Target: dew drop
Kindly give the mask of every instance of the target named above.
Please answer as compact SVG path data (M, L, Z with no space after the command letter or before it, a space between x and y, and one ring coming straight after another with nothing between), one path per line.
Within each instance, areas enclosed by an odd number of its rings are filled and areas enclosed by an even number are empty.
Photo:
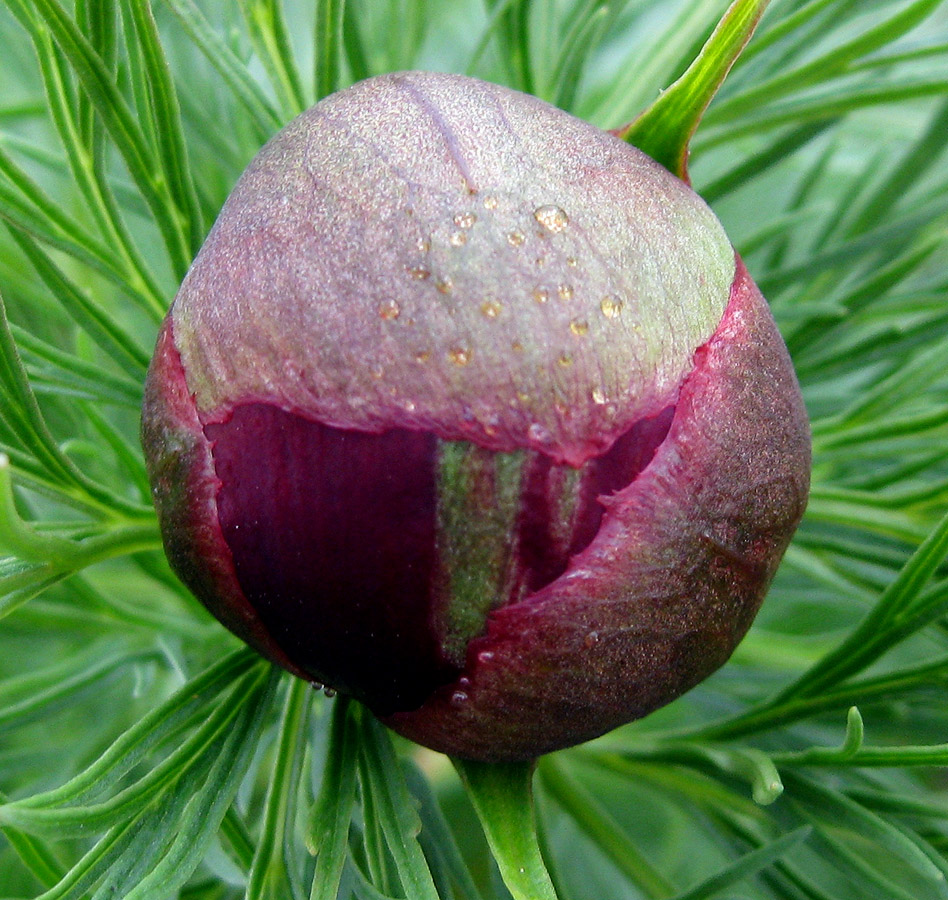
M471 681L469 677L465 676L462 676L457 680L460 687L465 689L471 686Z
M577 336L583 336L587 334L589 329L588 321L576 319L570 322L570 331Z
M324 686L321 682L314 680L310 682L311 688L317 692L323 690Z
M557 361L559 365L563 368L568 368L572 366L573 362L572 356L568 354L564 353L559 356Z
M492 210L498 208L498 201L496 197L492 195L486 195L483 200L483 204L486 209Z
M416 409L416 405L412 400L408 400L403 402L403 409L409 413L413 413Z
M564 230L568 226L569 219L565 211L561 208L555 205L550 204L539 207L534 212L534 217L541 226L552 233L558 233Z
M326 697L328 698L332 698L336 696L336 690L330 687L326 686L323 690Z
M603 315L608 318L616 318L621 312L623 305L622 301L616 299L610 296L604 296L600 303L600 308Z
M417 249L421 252L426 253L430 251L431 243L429 239L425 238L419 238L416 243Z
M415 357L416 362L422 364L427 362L430 358L430 351L423 350L415 353Z
M533 299L540 304L544 304L548 302L549 298L549 290L538 288L533 291Z
M469 348L461 347L455 347L450 350L448 355L451 362L460 367L466 366L471 361L472 352Z
M477 219L476 215L472 212L459 213L454 218L454 222L459 228L470 229L476 223Z
M481 312L487 319L496 319L502 310L502 306L498 301L491 299L485 301L480 305Z
M577 266L577 259L574 257L568 257L566 261L567 266L574 268Z
M561 284L558 288L558 294L561 299L565 301L568 301L572 299L574 295L574 290L571 285Z
M372 376L377 380L383 379L384 373L384 368L380 365L376 365L372 367L371 372Z
M463 706L468 701L468 694L463 691L459 690L454 692L453 691L450 701L451 705L457 707Z
M462 231L454 231L449 237L449 242L452 247L460 247L467 243L467 235Z
M450 277L444 276L436 281L437 290L443 294L448 294L452 292L454 287L453 281Z
M385 320L394 320L398 318L401 312L400 307L397 301L393 299L386 299L380 303L378 308L379 316Z
M519 341L513 341L511 344L511 348L514 352L521 353L524 349L523 344Z
M548 444L552 442L552 435L549 430L539 423L532 423L528 429L528 438L532 441L543 444Z
M598 405L603 405L606 401L606 397L604 392L601 387L596 387L591 392L591 397L594 403Z
M598 643L599 639L599 635L597 631L593 630L589 631L584 639L584 644L586 648L590 648L594 646Z
M407 271L411 277L417 280L424 280L429 278L431 274L430 270L422 266L416 266L412 267L407 267Z
M519 230L508 232L507 238L509 245L516 247L521 246L525 240L525 235Z

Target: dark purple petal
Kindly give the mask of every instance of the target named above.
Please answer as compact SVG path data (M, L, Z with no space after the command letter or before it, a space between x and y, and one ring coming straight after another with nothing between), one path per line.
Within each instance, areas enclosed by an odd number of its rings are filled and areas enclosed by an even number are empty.
M430 594L435 564L436 497L434 468L437 442L433 434L397 429L375 434L336 429L263 404L238 405L228 423L207 426L217 476L222 486L216 498L221 529L233 556L236 578L260 619L294 663L320 682L371 701L380 710L410 709L420 705L436 685L453 679L458 670L441 658L430 615Z

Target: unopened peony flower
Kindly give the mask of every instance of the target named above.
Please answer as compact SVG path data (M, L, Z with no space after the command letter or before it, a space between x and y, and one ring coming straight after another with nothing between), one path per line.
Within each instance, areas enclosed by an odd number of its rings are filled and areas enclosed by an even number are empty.
M683 182L625 142L527 95L465 77L407 72L374 78L326 99L291 123L263 149L240 180L185 280L161 331L147 386L142 432L167 552L179 576L227 627L290 672L358 697L394 729L423 744L462 757L489 760L528 758L594 737L673 700L723 664L749 627L805 505L809 467L809 430L791 363L766 305L710 209Z

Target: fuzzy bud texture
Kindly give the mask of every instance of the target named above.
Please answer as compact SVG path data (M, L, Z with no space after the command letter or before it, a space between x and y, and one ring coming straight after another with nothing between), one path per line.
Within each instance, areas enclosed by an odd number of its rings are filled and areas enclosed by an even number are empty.
M159 337L146 389L142 434L168 556L179 576L223 623L262 653L300 676L357 696L397 732L461 758L525 759L591 738L669 702L722 665L747 630L804 508L809 474L809 432L793 368L765 303L708 207L680 180L624 142L530 96L460 76L408 73L374 78L326 99L275 136L244 172L181 288Z

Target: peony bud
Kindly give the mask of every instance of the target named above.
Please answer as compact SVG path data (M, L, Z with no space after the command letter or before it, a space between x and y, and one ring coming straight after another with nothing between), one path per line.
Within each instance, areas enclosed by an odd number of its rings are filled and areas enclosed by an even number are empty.
M668 703L723 664L749 627L806 503L809 466L808 427L792 365L766 305L709 208L684 183L625 142L527 95L460 76L408 73L373 78L328 98L292 122L261 151L237 184L177 296L159 337L147 384L142 434L167 553L176 572L221 622L270 659L302 677L356 696L400 734L456 756L487 760L525 759L588 739Z

